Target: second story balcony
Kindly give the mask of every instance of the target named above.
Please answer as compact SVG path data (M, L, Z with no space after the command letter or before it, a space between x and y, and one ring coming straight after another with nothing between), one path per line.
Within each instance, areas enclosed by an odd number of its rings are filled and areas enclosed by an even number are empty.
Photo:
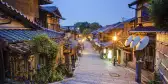
M153 26L154 25L150 17L148 16L145 16L141 17L137 17L135 21L135 26L140 25L138 24L142 24L144 26Z

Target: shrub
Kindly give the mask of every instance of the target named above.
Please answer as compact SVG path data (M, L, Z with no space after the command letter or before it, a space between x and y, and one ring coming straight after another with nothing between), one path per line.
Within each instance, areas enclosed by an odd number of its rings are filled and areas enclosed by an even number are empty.
M43 83L41 84L45 83L44 84L48 83L49 79L51 81L57 80L56 77L57 75L61 76L59 75L61 74L56 74L55 68L56 66L56 58L58 51L59 48L57 47L59 47L57 43L50 39L47 35L43 34L42 35L38 35L33 38L34 39L29 42L31 46L31 52L40 56L45 56L47 61L46 64L48 66L41 66L41 68L37 70L37 73L35 75L35 81L39 83L39 84Z

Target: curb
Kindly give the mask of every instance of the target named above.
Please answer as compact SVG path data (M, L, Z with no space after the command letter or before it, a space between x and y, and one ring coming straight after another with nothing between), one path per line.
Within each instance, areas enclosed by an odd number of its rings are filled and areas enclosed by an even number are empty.
M144 82L148 81L146 82L151 81L149 79L142 74L141 73L142 78L142 80L141 78L142 83L147 84ZM136 71L134 69L127 67L125 67L126 69L135 74L136 74Z

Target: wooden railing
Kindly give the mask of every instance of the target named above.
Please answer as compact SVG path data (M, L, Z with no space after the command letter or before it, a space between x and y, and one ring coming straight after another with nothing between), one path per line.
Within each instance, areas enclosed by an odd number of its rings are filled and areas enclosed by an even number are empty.
M163 76L165 81L168 82L168 68L166 68L166 67L162 62L159 67L159 70L160 72Z
M141 17L137 17L136 22L137 23L147 23L152 22L150 17L148 16L145 16Z

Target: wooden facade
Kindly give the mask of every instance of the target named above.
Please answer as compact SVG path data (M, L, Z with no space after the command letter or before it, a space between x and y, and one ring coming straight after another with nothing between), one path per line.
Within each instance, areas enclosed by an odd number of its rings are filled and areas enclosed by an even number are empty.
M4 0L5 2L0 1L0 40L0 51L0 83L4 81L6 79L10 79L19 81L30 80L30 82L33 78L33 75L40 65L44 64L45 66L47 63L46 57L35 54L30 53L30 46L26 42L32 39L32 37L38 34L46 34L52 39L60 45L58 55L55 62L58 64L59 63L64 63L63 46L62 38L63 38L61 34L53 30L43 29L45 28L41 26L34 22L37 20L35 19L39 17L39 5L38 0L25 0L27 1L19 0ZM2 46L4 42L8 45Z
M141 40L144 36L148 36L150 40L147 46L148 47L146 47L141 51L144 51L140 54L143 56L139 57L136 53L136 51L135 51L132 53L133 59L133 61L129 63L129 65L130 67L135 69L136 67L136 61L140 59L141 57L143 62L142 65L142 69L145 71L150 71L151 73L154 72L155 62L155 55L156 49L155 51L156 45L156 32L159 31L155 28L153 23L150 18L149 13L149 2L146 0L137 0L132 3L128 5L130 6L128 7L135 9L136 9L136 10L135 14L136 12L135 28L133 29L129 32L133 37L140 36ZM153 74L148 73L151 75L149 78L151 81L153 78ZM136 7L134 8L131 6L136 5ZM135 49L135 48L133 49L134 51Z
M168 67L167 69L168 63L168 51L167 53L168 47L168 38L167 40L168 33L166 32L159 32L161 33L157 33L157 37L156 41L157 39L156 46L156 61L155 59L156 63L156 67L155 68L156 72L160 74L161 76L162 81L166 84L168 83Z
M124 22L124 27L122 35L119 37L123 39L120 39L121 43L123 43L124 44L126 39L130 36L130 35L129 31L135 28L135 22L136 18L134 17L129 19L125 21ZM120 54L122 58L122 62L124 63L120 63L126 66L130 66L128 64L132 63L130 62L134 62L137 60L133 59L132 51L133 50L128 47L130 46L126 47L120 47L119 50L121 50L121 54Z
M38 23L43 26L47 28L53 30L58 31L62 30L60 28L60 23L59 25L60 20L62 17L57 7L53 6L49 6L41 5L40 8L40 12L39 10L40 15L38 19L37 20Z
M39 9L38 0L3 0L3 1L8 3L8 4L12 6L19 11L20 11L25 15L32 21L34 21L36 17L37 19L39 16Z

